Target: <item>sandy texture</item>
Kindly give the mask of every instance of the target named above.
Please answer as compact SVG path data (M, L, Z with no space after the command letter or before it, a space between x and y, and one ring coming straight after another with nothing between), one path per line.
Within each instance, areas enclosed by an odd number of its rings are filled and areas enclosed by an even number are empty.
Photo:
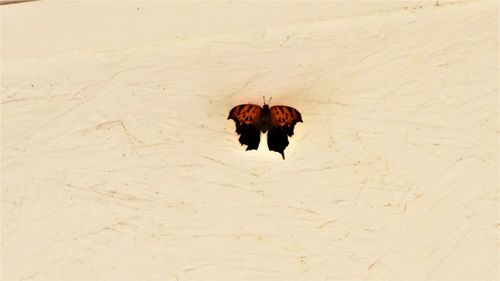
M498 108L498 3L478 1L434 6L433 2L343 3L313 3L307 9L300 3L249 4L227 3L194 4L115 2L115 10L105 10L112 3L38 2L2 6L1 182L2 194L2 280L467 280L499 280ZM300 110L305 122L297 125L284 161L279 154L268 151L264 141L257 151L247 152L239 145L232 121L225 120L231 106L248 102L261 103L263 95L273 96L273 104L287 104Z

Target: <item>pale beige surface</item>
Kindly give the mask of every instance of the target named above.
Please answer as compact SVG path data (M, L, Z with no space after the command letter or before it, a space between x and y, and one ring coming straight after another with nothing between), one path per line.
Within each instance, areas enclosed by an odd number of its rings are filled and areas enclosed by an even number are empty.
M197 8L149 2L137 10L133 2L118 4L114 13L94 13L99 3L86 6L77 3L41 1L2 7L1 181L2 195L2 280L498 280L498 6L496 2L471 2L435 7L431 3L380 3L378 8L355 1L342 12L334 13L336 3L315 3L308 11L285 2L282 9L264 9L268 3L254 4L246 16L234 16L245 9L227 4L205 4L218 21L196 21ZM284 162L279 155L268 151L264 140L258 151L245 152L238 142L233 123L226 120L228 109L242 102L261 103L261 95L273 96L273 103L292 105L301 111L305 122L297 126ZM87 29L75 25L85 17L88 21ZM262 10L262 20L253 16ZM272 15L286 10L279 18Z

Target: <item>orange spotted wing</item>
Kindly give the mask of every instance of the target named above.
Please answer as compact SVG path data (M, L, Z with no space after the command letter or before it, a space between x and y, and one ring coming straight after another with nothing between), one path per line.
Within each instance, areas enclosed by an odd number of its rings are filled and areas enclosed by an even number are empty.
M236 132L240 135L239 140L241 144L247 145L247 150L257 149L260 142L260 135L261 131L265 133L269 131L267 140L269 150L279 152L285 160L284 151L288 144L288 136L292 137L294 128L297 122L303 122L301 115L298 110L288 106L274 106L270 108L266 103L263 107L251 104L237 105L231 109L228 118L234 120L236 124Z

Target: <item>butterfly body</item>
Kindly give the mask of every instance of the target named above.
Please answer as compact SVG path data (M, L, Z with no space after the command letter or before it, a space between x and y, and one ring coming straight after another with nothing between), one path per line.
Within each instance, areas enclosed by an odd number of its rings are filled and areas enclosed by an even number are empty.
M242 145L247 145L247 150L257 149L259 145L261 132L268 134L267 139L268 146L271 151L275 151L281 154L284 160L284 149L289 145L288 136L292 137L295 124L298 122L303 122L300 112L293 107L279 105L270 107L266 103L262 107L252 104L244 104L233 107L230 112L228 118L234 120L236 124L236 131L240 136L239 140Z
M270 122L271 122L269 106L266 104L265 104L262 109L260 124L261 129L262 133L266 133L271 125Z

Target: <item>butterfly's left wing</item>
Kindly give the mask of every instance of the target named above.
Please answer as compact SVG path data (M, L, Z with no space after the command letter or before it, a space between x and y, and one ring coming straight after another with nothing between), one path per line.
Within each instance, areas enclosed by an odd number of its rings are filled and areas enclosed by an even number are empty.
M293 132L296 122L303 122L300 112L294 108L287 106L283 106L274 106L270 108L270 116L271 122L268 135L268 146L271 151L275 151L281 154L284 160L284 152L285 148L289 145L288 136L292 137L291 136L295 133Z
M239 140L242 146L243 144L247 145L247 150L257 149L259 145L260 141L260 122L262 114L262 109L260 106L251 104L242 104L244 105L239 105L232 108L229 114L228 119L234 120L236 124L236 131L240 136Z

